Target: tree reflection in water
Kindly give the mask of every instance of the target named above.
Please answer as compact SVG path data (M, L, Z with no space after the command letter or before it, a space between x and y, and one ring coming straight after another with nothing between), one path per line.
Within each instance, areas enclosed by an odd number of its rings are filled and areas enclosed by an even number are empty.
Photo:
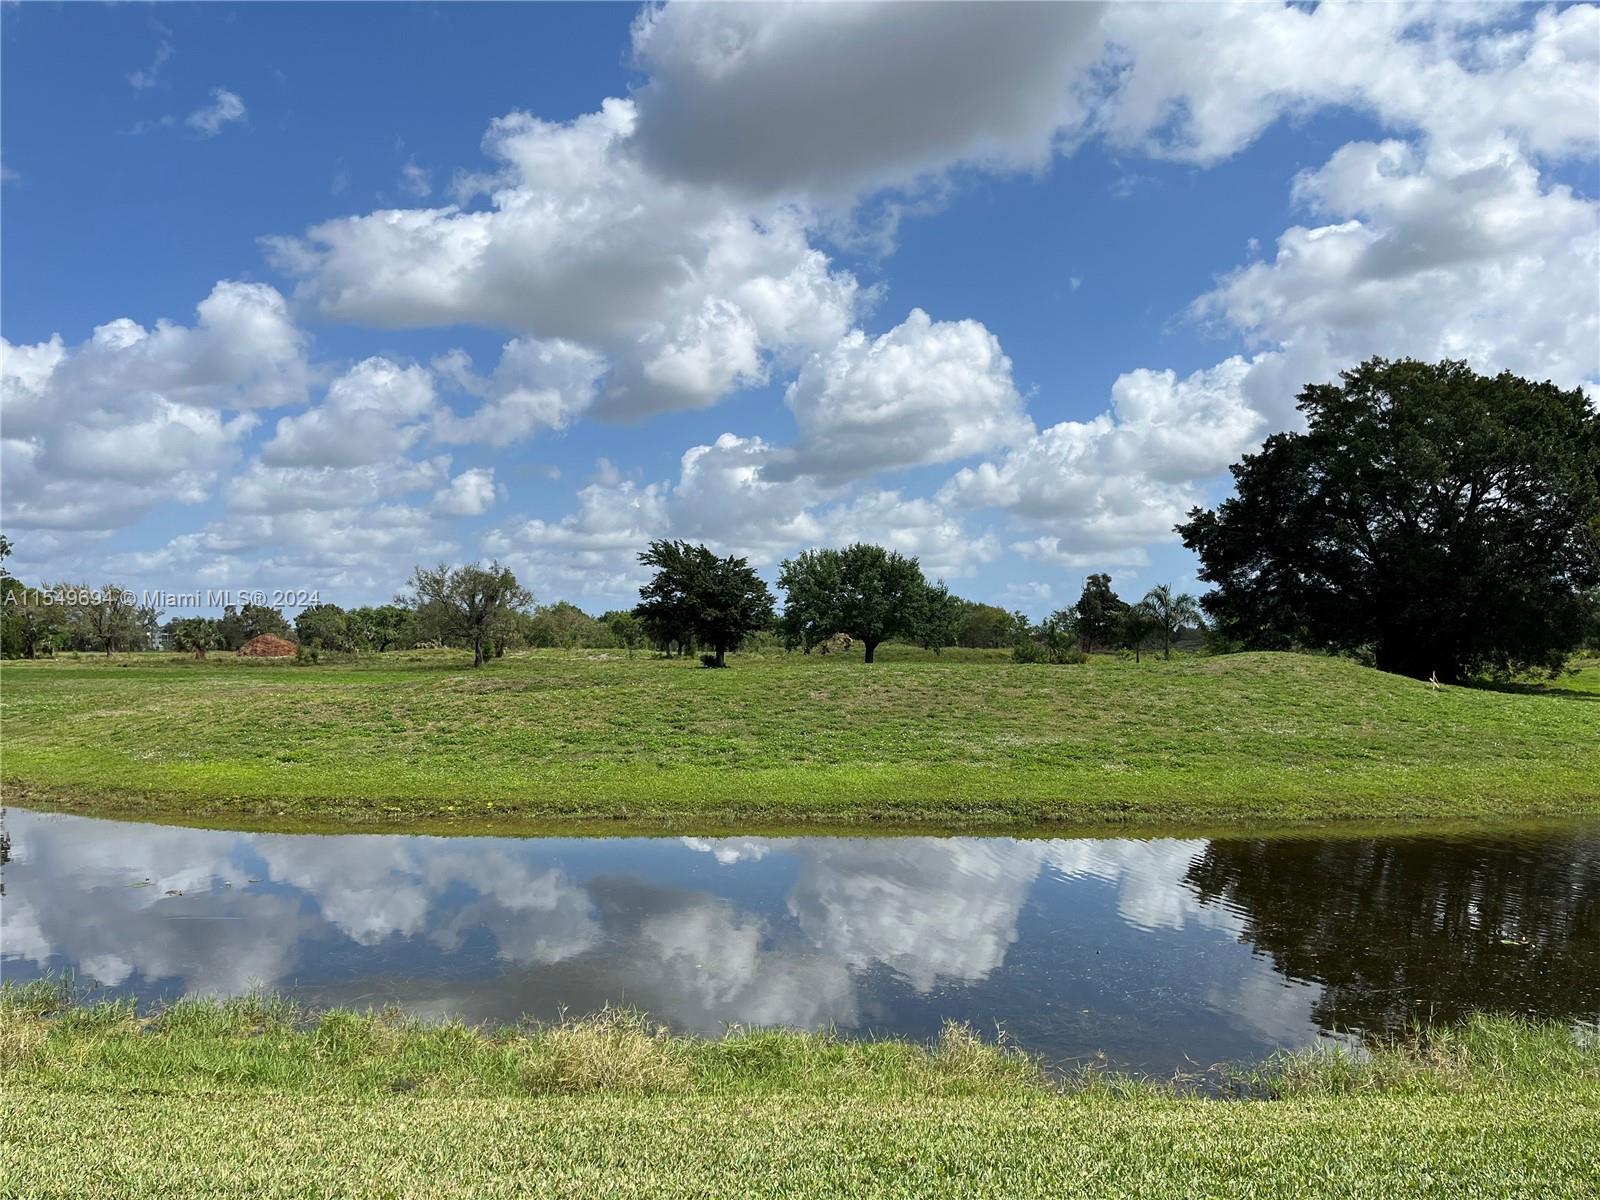
M1355 839L1213 841L1192 862L1184 879L1203 901L1233 908L1246 923L1242 936L1287 976L1325 985L1311 1015L1324 1029L1393 1034L1418 1021L1450 1022L1474 1012L1533 1013L1556 1020L1593 1020L1600 1011L1600 837L1600 831L1542 840L1536 850L1510 842L1491 844L1434 837Z

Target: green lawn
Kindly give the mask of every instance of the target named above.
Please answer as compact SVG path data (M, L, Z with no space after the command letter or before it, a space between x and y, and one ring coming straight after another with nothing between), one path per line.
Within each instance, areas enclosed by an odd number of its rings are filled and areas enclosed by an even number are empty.
M667 1037L623 1015L522 1032L414 1025L341 1011L316 1017L274 1001L186 1002L142 1022L125 1007L69 1008L46 1017L48 986L6 990L0 1008L0 1197L652 1196L928 1197L939 1196L1592 1196L1600 1183L1600 1049L1592 1035L1498 1018L1436 1033L1428 1043L1380 1048L1369 1058L1323 1053L1280 1059L1240 1077L1236 1101L1186 1096L1165 1085L1090 1074L1057 1080L1027 1060L952 1029L933 1045L845 1042L823 1035L749 1031L710 1041Z
M1217 827L1241 820L1507 818L1600 812L1600 665L1551 686L1434 689L1333 658L1263 653L1136 663L1100 657L1083 666L1017 666L994 652L928 654L890 646L871 668L853 658L793 655L737 656L731 670L604 652L533 652L472 671L455 652L388 654L351 664L269 665L220 656L201 664L162 654L7 664L0 671L1 775L13 801L92 811L269 826L533 826L584 828L778 828L819 823L970 826L1146 821Z

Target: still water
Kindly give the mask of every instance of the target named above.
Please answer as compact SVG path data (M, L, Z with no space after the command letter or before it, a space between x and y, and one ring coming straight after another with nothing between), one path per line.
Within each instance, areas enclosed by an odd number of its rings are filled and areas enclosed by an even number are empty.
M941 838L796 838L548 839L239 833L103 821L10 808L11 861L4 867L0 970L12 981L58 971L138 1001L273 988L317 1005L398 1006L414 1014L501 1023L630 1004L679 1029L715 1034L729 1024L833 1027L847 1034L931 1037L947 1018L1005 1030L1016 1042L1059 1063L1094 1058L1163 1074L1310 1044L1328 1033L1374 1033L1485 1010L1592 1023L1600 1012L1600 828L1522 835L1196 840Z

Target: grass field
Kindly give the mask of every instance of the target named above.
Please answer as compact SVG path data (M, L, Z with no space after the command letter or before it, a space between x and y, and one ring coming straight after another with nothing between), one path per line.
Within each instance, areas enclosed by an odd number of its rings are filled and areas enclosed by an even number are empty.
M6 664L0 677L1 774L12 801L93 812L282 827L549 825L702 829L856 824L998 826L1037 822L1152 823L1559 816L1600 811L1600 666L1553 686L1502 690L1431 687L1342 660L1284 654L1189 657L1138 664L1105 657L1082 666L1018 666L991 652L951 652L940 658L890 646L879 663L801 655L743 656L727 671L707 671L690 662L599 652L530 652L472 671L457 652L392 653L348 664L268 665L219 656L204 664L159 654Z
M188 1001L142 1021L118 1004L57 1010L48 985L6 989L0 1001L0 1197L662 1196L1058 1196L1065 1195L1589 1197L1600 1184L1600 1044L1564 1028L1490 1018L1364 1057L1329 1052L1278 1059L1239 1076L1232 1102L1183 1094L1169 1086L1093 1074L1053 1080L1025 1058L951 1029L933 1046L757 1031L709 1041L667 1037L622 1014L518 1033L417 1025L343 1011L314 1016L273 1000Z

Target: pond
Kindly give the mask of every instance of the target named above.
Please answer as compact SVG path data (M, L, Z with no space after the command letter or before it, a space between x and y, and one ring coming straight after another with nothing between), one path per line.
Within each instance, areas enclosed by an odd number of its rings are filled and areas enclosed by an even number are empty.
M3 869L3 974L12 981L68 970L98 991L150 1003L187 994L228 995L266 986L316 1005L397 1006L415 1015L502 1023L629 1004L680 1030L715 1034L730 1024L833 1028L852 1036L932 1037L948 1018L995 1030L1058 1064L1091 1059L1165 1075L1307 1045L1326 1035L1381 1033L1485 1010L1591 1023L1600 1015L1600 828L1449 836L1038 840L968 837L528 838L257 834L116 822L9 809L10 859Z

